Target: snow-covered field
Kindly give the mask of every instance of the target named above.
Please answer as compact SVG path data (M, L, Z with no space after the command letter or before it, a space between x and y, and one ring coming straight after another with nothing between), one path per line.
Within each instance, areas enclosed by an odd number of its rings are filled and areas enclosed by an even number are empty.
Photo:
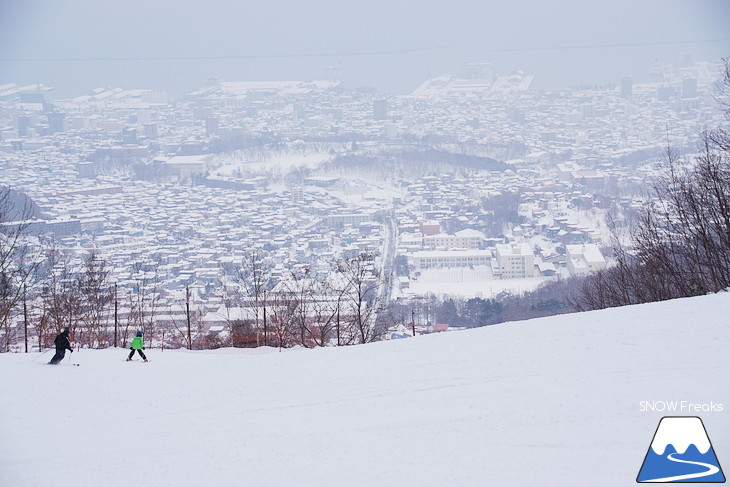
M411 295L421 295L433 294L441 296L456 296L466 298L478 297L483 298L493 298L502 292L519 293L533 290L550 279L541 277L519 279L499 279L494 277L489 266L477 266L472 269L468 268L436 269L427 269L422 272L418 279L410 282L410 287L402 294Z
M125 350L80 351L60 367L43 366L37 354L0 354L0 486L272 486L606 486L633 485L660 418L665 415L701 416L721 465L730 466L730 293L500 325L474 330L390 341L364 346L278 352L273 350L225 350L202 352L148 350L151 363L124 363ZM642 401L671 401L723 405L723 412L678 411L673 413L642 411Z

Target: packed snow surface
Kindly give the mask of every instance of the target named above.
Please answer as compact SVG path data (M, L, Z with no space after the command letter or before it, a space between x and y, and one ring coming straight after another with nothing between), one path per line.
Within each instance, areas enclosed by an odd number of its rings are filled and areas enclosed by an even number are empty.
M147 350L151 363L125 362L126 350L81 350L58 366L43 365L51 354L0 354L0 486L236 486L590 486L633 485L661 416L701 416L721 465L730 466L730 293L563 316L352 347L286 351L266 350L171 351ZM723 404L723 411L652 411L642 407L642 401L676 401L700 405Z

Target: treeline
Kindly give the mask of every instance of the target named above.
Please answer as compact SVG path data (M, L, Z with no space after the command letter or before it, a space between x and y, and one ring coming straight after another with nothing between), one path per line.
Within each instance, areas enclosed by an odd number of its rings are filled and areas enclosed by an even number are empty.
M461 168L491 171L503 171L511 167L505 163L492 158L466 154L448 152L434 149L427 150L405 151L397 156L406 165L413 163L448 164Z
M354 258L337 260L329 272L316 274L305 266L296 267L284 278L272 280L272 266L261 252L254 250L246 253L242 261L227 266L221 287L224 291L223 316L219 316L227 330L223 335L203 337L205 348L213 348L221 346L246 347L269 346L284 348L295 346L313 347L322 346L341 346L366 343L381 339L389 327L385 290L391 283L377 272L373 254L363 253Z
M328 173L339 172L350 174L362 172L366 173L393 174L398 177L418 177L436 172L453 171L485 170L490 171L503 171L509 168L509 164L487 157L457 153L434 149L426 149L410 150L404 149L399 151L395 150L385 151L376 154L358 153L341 154L323 166Z
M28 341L43 348L51 345L54 335L68 326L76 343L92 348L126 346L137 331L142 331L148 342L172 348L207 349L225 346L240 347L272 346L282 348L293 347L341 346L371 342L383 337L388 326L385 310L388 281L377 272L374 255L365 252L354 258L337 260L328 272L316 274L303 266L297 266L286 276L274 278L272 262L261 251L248 251L241 261L220 269L220 282L197 295L194 289L186 288L184 295L165 290L159 273L160 263L140 260L132 265L131 276L123 287L115 285L108 262L95 249L88 252L81 258L56 248L52 241L26 239L24 226L0 227L0 351L5 352Z
M76 341L93 348L101 348L118 344L124 347L136 330L144 330L153 322L156 293L146 278L142 278L135 286L117 297L116 286L110 281L110 270L106 261L95 251L87 252L81 263L71 262L71 255L56 248L54 242L40 240L29 243L23 240L24 227L14 227L12 232L0 234L0 327L2 339L0 351L9 351L11 346L29 342L36 343L42 348L51 345L56 334L66 327L71 329ZM115 321L115 309L120 305L126 310L123 320Z
M411 324L426 325L447 324L451 327L474 328L502 323L575 312L571 296L580 289L581 278L569 278L546 282L534 290L518 293L504 292L493 298L474 297L470 298L431 295L405 303L395 304L388 310L389 322L393 328L401 324L408 330Z

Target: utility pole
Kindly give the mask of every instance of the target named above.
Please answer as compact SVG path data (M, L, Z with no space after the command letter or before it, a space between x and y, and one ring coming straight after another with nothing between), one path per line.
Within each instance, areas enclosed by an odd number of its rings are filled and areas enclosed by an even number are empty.
M28 353L28 326L27 303L27 285L24 284L23 299L24 322L25 344L25 353Z
M192 350L191 329L190 314L190 296L189 287L186 287L186 307L187 323L188 345L189 350Z
M114 347L116 348L118 345L118 305L117 282L114 285L115 292L114 299Z

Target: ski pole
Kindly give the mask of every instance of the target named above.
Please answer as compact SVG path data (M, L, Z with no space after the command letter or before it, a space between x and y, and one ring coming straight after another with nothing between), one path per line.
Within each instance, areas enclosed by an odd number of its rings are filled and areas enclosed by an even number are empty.
M73 354L73 350L71 350L69 354L69 364L71 365L78 366L81 365L77 362L72 362L71 359Z
M37 357L33 359L33 362L37 361L39 359L44 355L50 351L51 351L51 348L48 348L47 350Z

